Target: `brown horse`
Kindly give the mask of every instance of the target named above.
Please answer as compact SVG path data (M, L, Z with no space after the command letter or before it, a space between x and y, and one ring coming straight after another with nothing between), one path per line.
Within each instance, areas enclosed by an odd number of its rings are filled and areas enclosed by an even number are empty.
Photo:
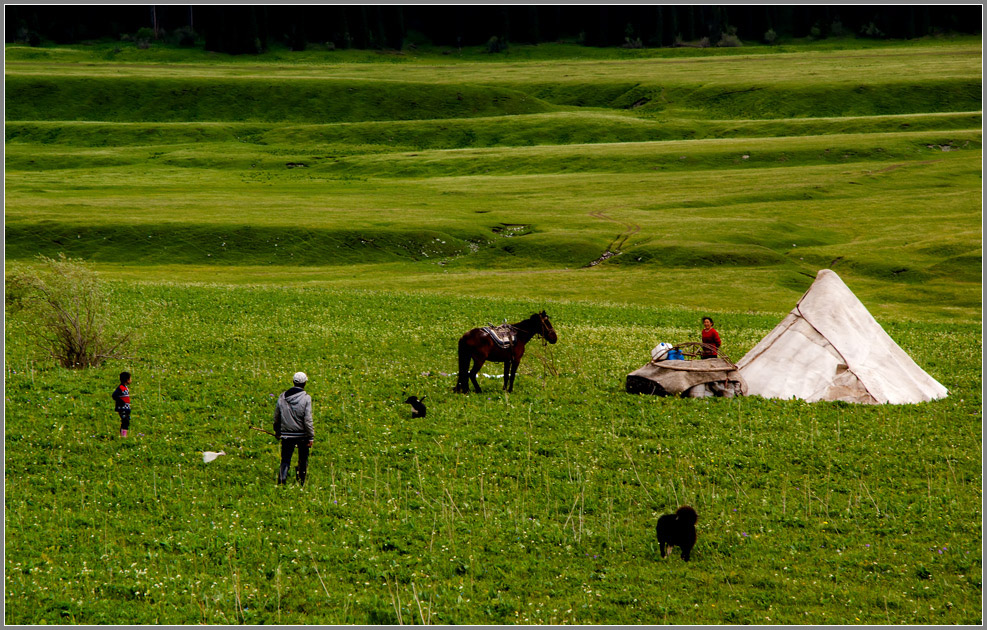
M540 335L551 344L557 343L557 335L544 310L520 322L510 325L515 335L514 344L505 348L496 343L489 333L480 328L474 328L462 336L458 343L459 370L455 392L468 393L470 380L476 392L480 393L481 389L475 377L486 361L504 363L504 391L513 392L513 385L518 365L525 352L525 345L536 335ZM471 360L474 366L470 370Z

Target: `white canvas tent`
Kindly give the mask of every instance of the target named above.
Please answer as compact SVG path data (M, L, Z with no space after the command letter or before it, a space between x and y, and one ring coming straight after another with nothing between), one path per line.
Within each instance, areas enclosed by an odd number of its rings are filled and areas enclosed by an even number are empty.
M841 401L877 404L881 403L902 404L917 403L945 397L948 391L918 366L887 334L835 272L825 269L819 272L814 282L785 319L738 362L739 371L748 386L748 394L781 399L797 398L809 401Z

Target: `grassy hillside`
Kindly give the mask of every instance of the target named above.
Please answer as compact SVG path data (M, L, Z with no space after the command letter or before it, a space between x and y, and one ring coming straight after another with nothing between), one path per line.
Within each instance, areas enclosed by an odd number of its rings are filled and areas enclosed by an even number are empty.
M31 320L11 302L5 309L5 623L514 624L981 624L982 620L982 62L980 38L881 43L828 40L799 47L609 50L560 45L513 47L503 56L472 49L387 53L315 50L237 57L119 43L47 48L5 47L5 260L8 270L41 254L83 257L110 283L114 330L136 327L141 334L129 357L83 373L59 369L26 341ZM626 395L623 378L646 362L655 343L697 340L701 314L715 316L727 356L738 360L789 311L821 268L833 268L901 347L950 391L947 399L919 405L869 407L758 399L677 400ZM487 365L483 395L453 396L456 339L470 327L520 318L546 308L560 335L557 346L529 345L513 396L499 393L501 365ZM299 368L310 374L318 431L308 486L275 489L276 446L250 426L269 427L274 398ZM657 557L654 519L686 502L700 511L699 542L691 563ZM120 441L109 395L121 370L134 372L133 437ZM412 421L404 398L427 395L428 422ZM205 449L227 454L205 465Z
M314 267L308 277L333 283L353 274L353 265L396 264L383 281L376 268L366 267L365 287L407 279L409 286L469 286L465 290L488 294L486 269L551 270L565 281L552 292L560 297L593 296L604 269L640 270L638 295L620 290L621 301L648 302L654 294L694 307L727 308L744 303L761 310L786 311L822 266L858 280L866 295L869 280L883 282L878 310L896 318L979 318L981 245L979 228L980 132L969 130L798 137L445 150L361 151L357 145L308 146L218 142L95 148L55 143L39 154L31 143L11 142L8 147L6 256L21 259L62 252L104 263L140 265L140 275L155 277L159 265L191 264L191 268L160 273L193 279L207 266L209 273L261 281L294 276L296 266ZM785 291L766 301L719 279L726 272L752 276L754 270L772 272ZM914 288L919 282L936 301L915 303ZM621 254L587 270L608 251ZM666 281L672 271L692 282ZM709 287L698 294L688 288L696 283ZM222 267L250 265L227 274Z
M562 298L597 299L603 281L607 298L641 304L661 299L692 307L787 311L820 267L832 266L875 302L878 313L897 319L981 319L981 61L979 40L930 40L882 45L829 41L799 48L758 46L732 49L598 50L560 45L514 48L505 56L475 50L381 54L353 51L274 52L260 57L226 57L154 46L145 52L117 45L42 49L6 47L6 258L13 260L65 252L95 261L116 276L194 280L204 274L234 282L308 282L499 295L502 271L552 273L552 283L517 272L512 279L519 287Z

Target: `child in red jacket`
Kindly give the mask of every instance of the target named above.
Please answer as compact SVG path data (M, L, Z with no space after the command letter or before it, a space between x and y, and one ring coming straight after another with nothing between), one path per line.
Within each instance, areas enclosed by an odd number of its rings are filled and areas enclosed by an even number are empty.
M120 432L121 437L126 438L129 430L131 409L130 405L130 401L129 385L131 381L131 374L123 371L120 375L120 384L113 392L112 397L115 402L115 411L119 414L121 419Z

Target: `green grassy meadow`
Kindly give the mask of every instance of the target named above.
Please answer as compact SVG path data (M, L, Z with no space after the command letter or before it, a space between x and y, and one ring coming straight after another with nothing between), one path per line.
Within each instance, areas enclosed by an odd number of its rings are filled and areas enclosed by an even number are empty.
M115 326L141 332L131 358L79 373L59 368L27 344L28 318L8 305L5 320L5 622L81 624L982 624L982 58L980 38L725 49L601 50L561 45L511 48L508 55L462 52L277 51L251 58L129 44L5 49L5 262L8 268L62 253L88 261L110 285ZM834 269L905 351L951 392L944 400L905 407L749 399L687 400L624 394L624 376L644 364L657 341L698 341L701 315L714 315L728 356L737 360L781 320L823 267ZM546 308L560 337L557 345L530 344L511 396L500 392L500 364L486 365L482 394L454 395L456 339L471 327L521 319ZM277 446L250 426L269 428L275 399L297 369L309 373L317 433L306 487L276 488ZM684 503L697 508L699 540L691 562L658 556L654 520ZM119 439L110 394L122 369L133 372L131 438ZM428 420L411 420L406 395L427 395ZM204 465L206 449L227 454Z

